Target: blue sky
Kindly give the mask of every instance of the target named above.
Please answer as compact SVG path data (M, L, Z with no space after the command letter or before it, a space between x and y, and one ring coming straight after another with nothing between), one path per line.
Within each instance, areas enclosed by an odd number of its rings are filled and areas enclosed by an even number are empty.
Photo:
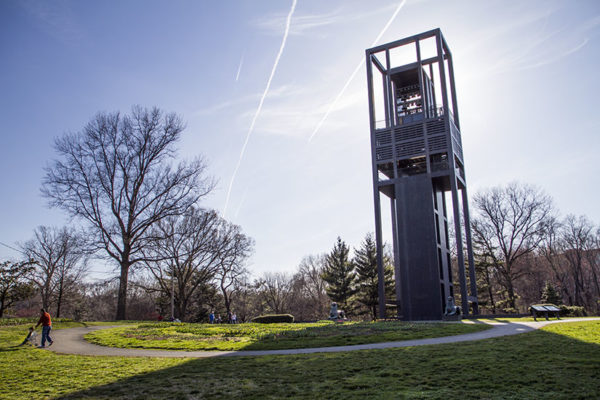
M378 45L440 26L453 53L469 193L515 180L538 185L552 195L561 213L583 214L600 223L599 186L600 113L597 104L600 81L597 75L600 53L600 1L444 1L422 0L364 2L298 0L291 14L288 34L261 109L256 113L282 44L293 1L200 2L196 1L4 1L0 2L0 178L3 186L0 201L0 242L13 246L30 238L36 226L71 224L60 211L48 209L39 191L44 165L53 158L52 140L66 132L77 132L97 111L128 111L132 105L156 106L181 114L187 123L180 150L181 159L204 155L219 186L202 205L217 208L257 241L250 268L257 275L265 271L293 271L303 256L329 251L338 235L354 247L374 228L366 83L364 67L349 81L364 52L380 34ZM110 266L95 265L95 277L111 275ZM15 258L19 254L0 245L0 259ZM347 83L347 88L335 104L331 104ZM314 131L328 110L332 109L318 130ZM387 30L382 30L400 8ZM231 182L238 160L240 167Z

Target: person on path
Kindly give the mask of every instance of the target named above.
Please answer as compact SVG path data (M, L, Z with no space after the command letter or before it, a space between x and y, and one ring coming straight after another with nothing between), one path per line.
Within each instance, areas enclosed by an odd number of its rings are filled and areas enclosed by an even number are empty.
M40 349L45 347L46 340L49 341L49 346L53 345L53 341L50 336L50 332L52 328L52 324L50 314L46 310L42 308L41 313L40 319L35 327L36 329L41 323L42 327L42 335Z
M214 324L215 320L215 316L213 311L211 311L209 315L209 322L210 324Z

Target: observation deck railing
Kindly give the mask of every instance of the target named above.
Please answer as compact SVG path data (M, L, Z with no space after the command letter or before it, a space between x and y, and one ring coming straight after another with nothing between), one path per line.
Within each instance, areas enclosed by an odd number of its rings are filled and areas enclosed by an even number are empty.
M440 106L439 107L429 108L426 112L422 112L411 114L397 116L394 126L397 126L421 122L425 119L432 119L441 117L445 115L449 115L452 122L454 119L452 112L444 107ZM386 129L391 127L389 121L384 119L375 121L375 129L377 130Z

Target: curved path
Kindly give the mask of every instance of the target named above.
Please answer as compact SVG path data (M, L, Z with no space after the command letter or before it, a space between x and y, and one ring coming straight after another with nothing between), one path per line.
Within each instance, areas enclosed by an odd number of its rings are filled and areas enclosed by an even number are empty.
M47 349L58 353L69 354L104 356L148 357L199 358L231 356L250 356L322 353L377 349L393 348L472 341L523 333L535 330L552 323L599 320L600 318L581 318L575 319L533 322L510 322L506 323L494 322L489 324L494 326L490 329L474 333L433 338L401 341L342 346L298 349L251 351L187 351L165 350L133 349L118 348L101 346L90 343L84 339L84 335L95 330L112 328L116 326L96 326L80 328L72 328L53 331L52 335L55 343Z

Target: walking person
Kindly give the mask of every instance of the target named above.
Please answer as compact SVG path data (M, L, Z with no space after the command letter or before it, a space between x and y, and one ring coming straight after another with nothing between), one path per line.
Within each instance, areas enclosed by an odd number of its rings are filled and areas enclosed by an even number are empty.
M50 314L46 310L42 308L41 313L40 319L35 327L36 329L41 323L42 327L42 333L40 349L45 347L46 339L49 343L49 347L54 343L50 336L50 332L52 328L52 324Z

